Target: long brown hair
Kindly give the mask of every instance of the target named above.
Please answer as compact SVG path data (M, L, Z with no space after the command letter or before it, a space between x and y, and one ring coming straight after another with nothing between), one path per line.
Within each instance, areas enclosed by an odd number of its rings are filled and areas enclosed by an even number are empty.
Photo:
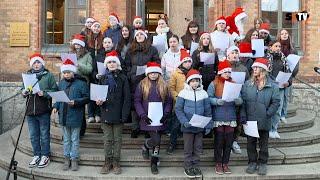
M289 46L288 47L291 54L294 50L294 46L292 42L291 36L288 31L288 30L283 28L279 30L277 36L277 41L280 42L281 46L282 44L281 49L282 53L284 50L283 42L287 42L285 43ZM282 40L281 39L281 31L283 31L283 30L287 31L288 35L288 39L284 41Z
M145 53L147 53L151 45L151 44L146 37L145 39L142 43L138 43L135 37L134 40L133 40L131 45L130 48L129 52L132 54L136 54L140 47L141 49L142 47L142 51Z
M190 32L189 28L192 27L197 27L198 29L197 33L195 34L196 36L195 40L197 41L197 38L198 40L200 36L199 33L200 28L198 23L195 21L190 21L187 27L187 29L185 35L186 44L189 46L191 43L193 39L192 38L192 34Z
M251 42L251 37L254 32L257 32L259 37L259 31L257 29L253 28L249 30L248 30L246 34L244 39L241 41L246 42L252 43Z
M76 51L75 45L73 44L70 45L70 50L71 52L76 54L78 58L81 57L87 53L87 49L86 51L85 47L80 46L80 51L78 51L80 52Z
M95 38L94 33L91 33L87 35L87 44L89 48L91 48L95 49L95 39L97 40L97 45L96 49L101 49L103 46L103 41L104 37L101 31L96 37L97 38Z
M160 74L158 78L156 81L157 91L160 95L162 100L162 102L164 102L168 95L168 87L163 78ZM148 99L149 96L152 83L151 85L151 80L150 80L147 75L142 81L141 80L140 87L142 91L143 96L143 100L148 100Z

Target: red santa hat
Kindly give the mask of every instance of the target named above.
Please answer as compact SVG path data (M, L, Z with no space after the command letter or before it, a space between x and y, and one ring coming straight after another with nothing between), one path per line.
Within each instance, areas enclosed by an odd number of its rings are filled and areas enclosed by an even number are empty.
M245 9L241 7L237 7L233 13L232 16L234 17L234 21L238 29L239 32L240 30L240 33L243 33L243 30L244 22L247 20L248 16L245 12Z
M269 71L269 61L267 59L263 58L257 58L254 63L253 63L251 67L253 68L254 67L260 67L266 70L267 71Z
M218 75L222 74L226 72L231 72L232 70L230 62L228 60L224 60L224 61L219 62L218 67Z
M240 49L239 57L253 57L251 45L251 43L247 42L240 42L239 45L239 51Z
M270 34L270 24L268 23L261 23L260 27L259 32L267 32L265 33Z
M233 45L234 46L230 46L227 50L227 55L228 55L233 51L238 51L239 53L239 48L237 46Z
M189 53L189 51L183 48L181 48L180 51L180 65L184 63L185 62L190 60L192 63L192 59Z
M159 64L156 62L148 62L147 65L147 69L146 67L145 74L148 75L150 73L154 73L154 72L158 73L162 75L162 70L160 64Z
M140 17L142 16L135 16L133 22L134 25L136 22L136 21L140 21L143 22L142 18Z
M115 13L111 13L108 18L110 19L111 18L115 18L117 22L118 25L120 23L120 21L117 14Z
M216 25L220 23L222 23L226 24L226 20L224 16L219 17L216 21L215 24Z
M135 29L134 38L136 37L138 33L142 33L145 37L147 39L148 38L147 31L143 29L137 29L136 31Z
M189 70L186 76L186 83L189 83L190 80L195 79L200 79L201 81L202 77L203 76L201 76L199 71L194 69L190 69L192 70Z
M210 38L210 33L208 32L201 32L200 35L200 40L204 35L208 35Z
M32 66L35 62L35 61L39 61L43 66L45 66L45 62L43 56L39 53L36 53L32 54L30 57L29 56L30 60L29 64L31 68Z
M115 61L118 66L118 68L116 69L122 70L120 61L118 57L118 54L116 50L112 50L111 52L107 53L106 52L106 57L104 61L104 66L107 67L107 63L111 61Z
M73 61L69 59L68 59L64 61L61 67L61 69L60 67L62 73L65 71L70 71L74 73L78 72L77 71L77 68Z
M72 45L77 44L82 45L80 46L85 47L85 36L84 36L80 34L76 34L73 36Z

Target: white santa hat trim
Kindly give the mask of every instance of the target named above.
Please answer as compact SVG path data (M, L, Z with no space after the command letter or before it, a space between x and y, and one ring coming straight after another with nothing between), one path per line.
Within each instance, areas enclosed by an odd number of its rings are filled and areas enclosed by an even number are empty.
M246 18L248 17L246 13L244 12L243 12L239 14L235 17L235 22L237 25L237 21L238 23L241 19Z
M259 62L254 62L252 66L251 65L252 69L254 67L260 67L266 70L267 72L269 68L268 69L267 65L264 64Z
M110 61L115 61L118 66L118 68L116 69L122 70L120 61L118 57L116 56L108 56L105 58L104 65L106 67L107 67L107 63Z
M238 47L233 45L234 46L229 47L227 50L227 55L228 55L233 51L237 50L239 53L240 51Z
M186 79L187 84L190 80L195 79L200 79L201 80L202 79L202 75L198 74L194 74L190 76Z
M220 23L222 23L226 24L226 21L222 19L220 19L216 21L215 24L216 25Z
M72 42L72 44L78 44L82 46L83 47L85 47L85 42L78 39L73 39Z
M220 71L218 71L218 75L222 74L226 72L232 72L232 68L225 68Z
M61 69L61 73L63 73L65 71L70 71L74 73L78 72L77 71L77 67L73 65L67 64L69 65L62 65L60 69Z
M90 18L87 18L85 23L87 23L97 21L93 18L89 17Z
M239 53L239 57L253 57L253 54L251 53Z
M270 32L268 30L264 29L260 29L259 32L264 32L268 34L270 34Z
M157 72L155 73L160 73L162 76L162 69L159 67L154 66L150 67L147 67L145 71L145 74L148 75L150 73Z
M147 40L148 36L147 33L143 30L139 29L137 30L135 30L134 38L135 37L136 37L138 33L142 33L145 37Z
M44 59L38 56L31 58L29 64L31 68L32 66L35 62L35 61L39 61L43 66L45 66L45 62Z
M133 20L133 24L137 23L136 22L136 21L140 21L143 22L142 18L136 18Z

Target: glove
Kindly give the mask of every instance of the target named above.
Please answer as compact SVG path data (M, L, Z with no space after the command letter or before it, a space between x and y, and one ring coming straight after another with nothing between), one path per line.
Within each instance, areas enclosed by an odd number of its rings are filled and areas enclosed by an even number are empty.
M160 121L160 123L164 124L164 122L165 124L167 120L167 116L165 115L164 114Z
M255 55L256 54L256 50L252 50L252 54Z
M145 116L141 119L148 124L149 125L150 125L152 121L149 117Z
M243 102L244 101L240 98L235 98L234 101L235 105L240 106Z
M191 124L188 122L186 122L183 124L185 128L187 128L191 127Z
M98 74L96 74L96 79L102 79L100 78L104 75Z
M221 105L220 106L224 105L225 101L221 99L218 99L217 101L217 105Z
M29 94L31 92L29 90L25 89L23 89L22 94L23 95L25 96Z
M211 131L211 129L205 129L205 135L208 135Z

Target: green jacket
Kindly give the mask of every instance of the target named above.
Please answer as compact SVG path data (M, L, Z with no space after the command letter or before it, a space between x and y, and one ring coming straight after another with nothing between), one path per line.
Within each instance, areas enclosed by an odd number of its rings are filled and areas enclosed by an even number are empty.
M82 56L78 58L77 63L78 61L78 68L77 72L78 74L86 79L87 83L89 83L89 77L91 74L93 70L92 62L92 58L90 54L90 52L88 52Z

